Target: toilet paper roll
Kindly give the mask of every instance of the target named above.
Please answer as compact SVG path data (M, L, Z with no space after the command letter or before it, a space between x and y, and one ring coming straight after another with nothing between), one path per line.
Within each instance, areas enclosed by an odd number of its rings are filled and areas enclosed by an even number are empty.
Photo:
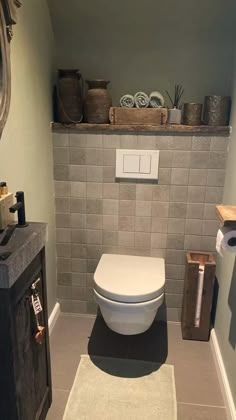
M218 230L216 242L216 250L222 257L223 255L223 251L234 253L236 254L236 230L233 230L229 228L223 227Z

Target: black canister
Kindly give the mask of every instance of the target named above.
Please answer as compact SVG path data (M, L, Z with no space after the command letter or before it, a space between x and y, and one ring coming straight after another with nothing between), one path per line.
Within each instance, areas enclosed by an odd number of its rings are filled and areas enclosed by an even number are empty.
M225 126L229 124L230 114L231 102L231 98L228 96L220 96L213 95L209 96L206 96L205 99L204 108L203 121L205 125L214 126Z
M203 105L198 103L184 103L183 112L183 123L184 125L195 126L201 125L201 123L202 109Z

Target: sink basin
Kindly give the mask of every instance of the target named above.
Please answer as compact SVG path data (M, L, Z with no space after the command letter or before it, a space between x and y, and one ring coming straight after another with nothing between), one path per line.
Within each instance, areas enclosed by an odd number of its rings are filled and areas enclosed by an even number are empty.
M45 245L46 239L47 225L44 223L32 223L34 222L28 224L28 226L23 228L12 228L7 232L5 231L0 234L0 243L4 244L0 248L0 288L7 288L11 287Z

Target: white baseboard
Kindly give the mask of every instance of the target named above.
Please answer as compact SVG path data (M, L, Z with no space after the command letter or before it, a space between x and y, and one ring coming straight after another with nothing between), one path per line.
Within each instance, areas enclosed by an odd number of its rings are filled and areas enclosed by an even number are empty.
M216 334L214 329L212 329L210 342L217 370L218 378L219 378L220 384L225 402L228 416L229 420L236 420L236 409L233 398L228 379L223 360L218 341Z
M60 304L57 302L54 307L48 320L49 334L50 336L56 323L58 318L59 318L60 312Z

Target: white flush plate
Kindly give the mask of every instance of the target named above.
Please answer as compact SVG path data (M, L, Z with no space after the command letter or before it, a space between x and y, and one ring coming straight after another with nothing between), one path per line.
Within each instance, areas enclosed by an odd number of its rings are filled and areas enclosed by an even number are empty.
M159 151L155 150L142 150L120 149L116 149L116 178L128 178L145 179L149 179L158 180L159 155Z

